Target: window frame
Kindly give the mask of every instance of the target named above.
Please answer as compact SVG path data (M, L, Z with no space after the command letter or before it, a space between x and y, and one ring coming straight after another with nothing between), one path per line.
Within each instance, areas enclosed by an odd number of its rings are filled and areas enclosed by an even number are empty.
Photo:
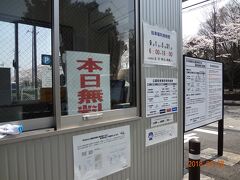
M56 124L57 130L61 129L77 127L84 126L88 124L94 124L95 125L111 121L115 121L132 118L141 116L140 115L140 103L140 91L137 91L138 88L140 83L140 68L139 43L139 28L138 24L139 20L138 18L139 14L138 7L139 7L138 2L137 0L129 0L134 2L134 15L135 37L135 79L136 87L135 91L136 99L136 106L134 107L120 109L116 109L97 112L85 113L83 114L67 115L59 117L56 117ZM56 30L52 35L56 36L56 31L58 31L59 32L60 25L59 23L60 21L59 16L60 18L59 2L58 0L54 0L55 4L54 10L55 10L54 17L55 22L52 24L54 24L54 30L56 27ZM56 110L61 110L61 102L57 101L56 104ZM55 79L56 83L57 84L54 83L57 88L60 89L60 86L58 78L60 75L59 73L57 79ZM54 62L58 64L60 64L56 62L59 62L59 57L55 56ZM59 44L59 37L56 37L54 43ZM84 120L87 116L92 116L93 119L89 120ZM54 52L57 54L59 53L59 48L53 50L58 52ZM58 97L60 97L60 92L56 92L58 93ZM56 111L57 115L58 114L60 112ZM57 10L55 7L58 7ZM55 21L56 22L58 22L56 25ZM55 45L55 47L59 47L57 46Z
M46 27L51 28L52 50L52 57L53 61L52 68L52 77L53 107L53 116L41 118L28 119L16 121L4 122L0 123L0 125L8 123L13 124L23 124L24 127L24 131L29 131L34 130L45 129L54 127L56 131L57 130L87 126L88 125L91 127L100 125L104 123L112 122L117 123L124 120L135 120L141 116L140 105L141 105L140 98L141 93L140 88L141 77L140 68L140 40L139 9L139 4L138 0L129 0L134 2L135 44L135 75L135 87L136 106L128 108L120 109L116 109L91 113L71 115L61 116L61 101L60 82L59 59L59 40L60 18L59 0L52 0L51 12L52 18L51 25ZM93 116L97 114L101 114L100 118L89 120L82 120L87 116ZM10 18L7 22L28 24L33 25L30 21L24 21L15 22ZM41 26L43 24L40 22Z
M55 112L53 111L53 115L51 116L39 118L26 119L15 121L11 121L1 122L0 125L9 124L22 124L24 128L24 131L29 131L43 129L52 128L56 126L55 117ZM19 20L14 17L9 16L5 16L1 17L0 18L1 21L10 23L14 24L15 28L14 32L18 31L19 25L19 24L35 26L35 27L39 27L50 28L51 32L51 39L53 36L53 32L54 34L53 27L53 14L54 9L53 4L54 6L56 0L52 0L51 11L51 18L52 20L50 24L49 24L45 22L35 20L25 19L24 18ZM17 47L18 50L18 33L17 36L15 35L17 37L14 37L15 41L15 52ZM53 109L54 111L54 105L56 101L55 100L53 96L53 102L52 100L53 105ZM52 54L53 52L53 40L51 44L52 48ZM19 78L19 73L17 73L17 81ZM17 91L19 94L19 89L17 86ZM54 70L54 68L52 71L53 74ZM19 63L19 61L17 60L18 62L16 63Z

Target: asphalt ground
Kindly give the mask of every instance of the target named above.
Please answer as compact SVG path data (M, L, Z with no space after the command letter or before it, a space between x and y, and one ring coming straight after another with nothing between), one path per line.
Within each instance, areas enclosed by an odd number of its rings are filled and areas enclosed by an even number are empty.
M187 179L188 173L187 166L188 168L188 141L192 138L196 138L200 140L201 144L201 162L205 162L207 161L212 163L201 166L201 179L205 179L205 180L209 179L224 180L240 180L240 106L225 106L224 139L224 152L222 157L217 157L217 140L218 134L217 127L217 123L216 123L187 132L184 137L184 153L185 179ZM220 165L224 162L223 166Z

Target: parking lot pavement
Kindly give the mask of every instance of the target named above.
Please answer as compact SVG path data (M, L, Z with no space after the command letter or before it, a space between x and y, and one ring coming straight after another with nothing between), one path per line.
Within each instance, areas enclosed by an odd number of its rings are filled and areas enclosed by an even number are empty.
M212 166L207 165L201 166L201 179L205 179L228 180L239 180L240 174L240 132L236 129L225 129L224 134L224 152L222 157L217 157L217 134L218 136L217 128L212 126L213 127L205 127L196 129L185 134L184 143L184 162L185 168L187 168L188 158L188 141L192 138L196 138L200 140L201 144L201 161L204 162L207 160L212 160L216 163L224 162L224 166L220 166L216 165ZM187 169L185 175L185 179L187 176Z

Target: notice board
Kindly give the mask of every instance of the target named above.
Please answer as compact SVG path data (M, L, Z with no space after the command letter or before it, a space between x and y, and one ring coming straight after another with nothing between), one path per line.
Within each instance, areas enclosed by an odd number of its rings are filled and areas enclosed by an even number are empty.
M211 123L223 119L223 64L219 62L206 60L197 58L187 57L185 55L184 60L184 106L185 132Z

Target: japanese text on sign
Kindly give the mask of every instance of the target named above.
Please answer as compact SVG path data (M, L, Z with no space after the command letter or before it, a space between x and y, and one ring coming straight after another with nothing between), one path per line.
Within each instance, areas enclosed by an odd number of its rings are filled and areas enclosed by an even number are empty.
M71 51L67 52L66 51L67 72L68 101L69 112L70 114L79 113L86 113L99 111L106 110L110 109L110 100L109 65L109 55L92 53L80 52L76 52Z
M222 114L223 98L222 93L223 89L222 68L222 64L218 62L214 62L200 59L197 58L185 57L185 131L187 131L210 123L222 119Z
M155 31L152 30L151 32L151 36L152 35L160 36L165 38L170 39L171 36L170 35L159 32Z
M100 87L100 73L96 74L93 72L97 71L101 71L102 69L100 66L101 63L102 65L102 61L98 61L91 59L93 58L89 58L86 60L77 60L78 63L81 63L79 67L77 68L79 71L84 70L82 69L87 70L88 74L80 74L80 90L78 93L79 103L78 112L81 113L86 113L94 111L102 111L102 106L101 102L103 101L103 95L102 90ZM87 89L90 87L95 87L95 89L93 90ZM93 103L97 103L97 105L93 105ZM94 73L95 74L90 74L90 73Z
M80 135L76 136L73 136L74 165L74 180L94 180L99 179L122 170L126 168L130 167L130 125L121 127L99 131Z
M175 78L146 78L146 117L148 117L160 115L175 112L177 112L178 104L178 92L177 79Z
M170 66L176 66L177 42L176 33L174 32L168 31L164 29L155 26L151 26L148 24L144 23L143 25L144 33L144 63L147 64L163 65Z

